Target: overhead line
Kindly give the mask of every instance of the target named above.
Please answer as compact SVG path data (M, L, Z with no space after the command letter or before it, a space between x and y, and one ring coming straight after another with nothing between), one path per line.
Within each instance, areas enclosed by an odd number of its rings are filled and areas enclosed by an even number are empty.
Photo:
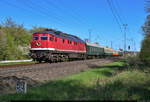
M3 1L3 3L7 4L8 6L15 7L15 8L20 9L20 8L33 14L36 14L40 16L44 16L48 18L46 19L53 20L51 19L45 14L40 12L42 12L43 11L38 12L35 12L34 8L30 6L29 9L24 8L23 6L19 6L17 5L4 0ZM60 22L58 23L62 25L64 23ZM55 21L60 21L56 18L53 18L57 20ZM50 15L50 17L51 17L51 16Z
M56 20L57 21L61 22L63 25L65 24L64 21L57 16L56 15L56 14L52 12L42 6L41 6L36 3L34 3L30 0L26 1L30 3L27 4L32 4L29 6L34 9L33 7L36 7L37 8L38 7L39 12L41 12L41 13L46 15L48 19L50 17ZM32 5L34 5L34 6L30 6ZM48 13L50 12L51 14ZM47 13L47 11L48 11L48 12ZM51 20L52 20L52 19L51 18ZM36 5L37 5L37 6L36 6Z
M121 17L118 12L114 4L113 0L110 0L110 1L112 5L112 7L115 13L119 20L122 26L124 23L121 18ZM115 1L116 1L117 0L115 0Z
M107 1L107 2L112 13L118 25L121 32L122 32L122 29L119 21L114 12L110 1L108 0Z
M61 10L62 12L62 8L59 8L59 6L55 5L53 2L44 0L42 1L46 3L44 4L50 4L50 6L54 8L59 10L60 11ZM77 21L75 23L81 24L81 23ZM69 16L71 16L70 14ZM61 18L63 18L62 16ZM72 18L74 18L73 16ZM76 18L74 19L76 20ZM65 10L65 12L66 12L66 11ZM73 19L73 21L74 21L74 20Z
M73 15L74 13L76 17L82 18L83 19L79 19L88 25L90 24L86 23L89 21L85 18L87 17L83 17L79 14L78 13L76 10L78 9L73 9L69 8L71 9L67 9L72 11L71 12ZM59 2L63 3L62 0L59 0ZM56 0L56 1L57 1L58 0Z
M125 22L127 22L126 18L122 13L121 8L120 8L118 0L114 0L116 5L118 9L118 11L119 9L121 13L120 14L121 17L120 18L122 17L123 18ZM128 25L128 30L130 34L131 35L132 35L130 29ZM123 23L124 23L124 22L123 21Z
M120 6L119 7L119 3L118 0L114 0L117 8L118 8L118 12L121 12L120 15L124 20L126 22L127 21L125 16L122 14L122 10ZM123 23L124 23L124 22L123 21Z
M72 8L70 8L66 10L64 10L64 7L61 7L55 4L54 1L52 2L49 0L48 1L44 0L46 2L50 4L54 7L60 10L68 13L70 17L71 16L78 24L80 24L82 23L80 22L85 23L84 21L79 19L76 15L75 13L75 16L73 12L72 14L73 10L73 8L71 12L70 12L68 11ZM59 2L60 2L60 1L59 0ZM62 2L62 1L61 0L61 2Z

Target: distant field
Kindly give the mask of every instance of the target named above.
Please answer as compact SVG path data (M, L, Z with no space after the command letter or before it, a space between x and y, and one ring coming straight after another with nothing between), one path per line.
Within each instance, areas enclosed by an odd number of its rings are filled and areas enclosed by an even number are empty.
M82 71L81 72L81 73L66 77L60 80L56 80L36 88L29 89L27 90L27 94L15 94L2 96L1 95L0 100L6 100L4 101L13 100L150 100L150 74L147 74L139 70L131 70L133 71L125 70L121 70L125 67L123 67L124 62L120 61L121 62L117 62L110 64L104 66L104 67L92 69L86 72Z
M33 61L31 62L12 62L4 63L0 63L0 66L10 65L21 64L31 64L36 62Z

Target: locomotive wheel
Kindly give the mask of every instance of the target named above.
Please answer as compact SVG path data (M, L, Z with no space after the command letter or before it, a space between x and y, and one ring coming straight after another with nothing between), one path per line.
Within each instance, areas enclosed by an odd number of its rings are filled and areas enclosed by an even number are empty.
M37 61L40 63L43 61L39 60Z

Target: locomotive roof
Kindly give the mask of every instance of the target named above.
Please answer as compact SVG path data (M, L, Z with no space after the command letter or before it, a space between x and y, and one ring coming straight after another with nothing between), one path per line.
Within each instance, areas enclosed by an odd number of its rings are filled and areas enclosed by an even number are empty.
M35 34L46 33L47 34L48 33L53 35L54 36L59 37L63 39L72 40L78 42L85 43L83 40L76 36L64 33L60 31L56 31L52 30L50 31L42 31L34 33Z

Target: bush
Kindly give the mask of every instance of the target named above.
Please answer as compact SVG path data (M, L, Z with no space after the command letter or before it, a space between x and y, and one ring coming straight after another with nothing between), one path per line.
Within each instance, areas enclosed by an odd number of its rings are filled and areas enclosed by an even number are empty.
M141 65L142 67L143 63L139 57L137 56L133 57L129 57L126 61L125 65L123 66L127 69L133 69L142 68Z

